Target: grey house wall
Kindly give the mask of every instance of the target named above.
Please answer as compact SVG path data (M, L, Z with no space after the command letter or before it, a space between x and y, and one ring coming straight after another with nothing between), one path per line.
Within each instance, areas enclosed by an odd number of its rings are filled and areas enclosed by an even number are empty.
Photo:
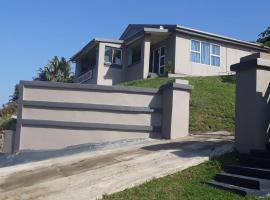
M99 45L99 55L97 65L98 67L97 84L104 85L114 85L121 82L125 81L125 71L123 63L121 67L112 67L108 66L104 63L105 53L105 47L107 46L112 47L121 48L121 46L120 44L116 44L100 42Z
M165 47L165 65L171 64L174 68L174 72L180 76L211 76L231 74L230 67L231 65L239 62L240 58L260 51L268 51L262 47L261 49L257 46L250 46L241 45L225 40L216 39L212 37L204 37L201 35L197 35L185 33L173 32L174 31L166 33L166 35L158 35L157 32L146 32L136 37L120 43L98 41L96 45L98 46L98 54L96 70L94 73L93 79L84 83L89 83L105 85L113 85L122 82L147 78L152 64L152 58L153 50L160 47ZM214 66L192 62L190 58L191 52L191 40L196 40L216 44L220 46L220 66ZM120 68L109 67L104 64L104 60L105 46L109 46L113 47L122 48L122 67ZM129 66L128 59L129 52L136 46L141 46L141 61L133 64Z
M172 34L166 39L158 43L154 44L151 45L150 54L151 59L150 64L151 66L152 62L153 50L157 49L158 48L165 47L165 65L169 64L170 62L171 66L174 66L175 62L175 34Z
M176 34L175 67L175 73L179 74L195 76L205 76L224 75L231 72L230 70L230 66L239 62L240 58L252 54L258 51L250 48L245 48L235 45L231 45L227 43L222 43L215 40L211 40L200 37L198 37L182 34ZM191 40L198 40L204 42L208 42L220 45L220 49L221 53L220 58L220 67L212 66L204 64L199 63L191 62L190 57L191 44Z
M124 58L124 64L126 76L125 74L125 80L128 81L140 79L143 79L143 64L144 54L142 53L143 51L143 38L142 38L138 40L129 45L125 46L125 53L126 51ZM135 46L140 46L141 48L141 58L140 62L139 62L129 65L128 60L128 56L132 48L137 47Z
M186 83L169 83L158 89L150 89L116 86L105 86L76 84L41 82L33 81L31 82L25 81L20 82L20 95L17 128L15 139L15 146L16 150L35 150L58 149L85 143L95 143L113 141L123 139L157 137L174 138L184 136L188 134L189 99L189 94L192 87ZM173 91L172 95L168 96L166 91ZM179 120L174 119L174 116L180 117ZM165 112L167 117L162 117Z

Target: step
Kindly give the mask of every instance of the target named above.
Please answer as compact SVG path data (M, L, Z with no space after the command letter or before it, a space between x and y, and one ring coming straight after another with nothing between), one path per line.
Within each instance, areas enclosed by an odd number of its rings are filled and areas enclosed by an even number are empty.
M270 159L270 151L268 150L257 149L253 149L250 151L250 155L256 157L262 158L266 158Z
M261 168L270 169L270 159L257 157L249 155L241 155L240 158L240 164L242 164L248 166L257 168Z
M227 165L229 166L225 166L224 171L228 173L240 175L251 177L258 178L266 179L270 179L270 171L269 169L257 168L241 165Z
M270 180L251 177L238 175L224 172L220 172L222 173L218 173L215 177L215 181L216 181L228 184L251 189L256 189L261 190L270 189Z
M229 191L234 192L241 195L245 196L246 195L263 196L265 196L269 194L269 191L265 190L258 190L246 188L233 185L228 184L215 181L210 181L212 182L208 182L209 185L213 187Z

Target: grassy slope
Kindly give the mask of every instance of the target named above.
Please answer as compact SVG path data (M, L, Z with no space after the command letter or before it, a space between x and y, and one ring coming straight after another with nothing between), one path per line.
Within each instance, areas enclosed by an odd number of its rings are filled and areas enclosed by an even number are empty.
M183 78L189 80L191 84L196 88L191 92L190 123L190 132L202 132L222 130L233 131L234 129L234 124L235 90L234 77L228 76L230 77L221 76L217 77L193 77ZM138 80L125 83L125 85L141 87L152 87L156 88L170 80L169 78L154 78L156 79Z
M129 189L124 190L124 191L107 196L104 196L104 199L116 200L146 200L150 199L161 200L174 200L178 199L185 200L249 200L257 199L266 200L266 199L270 200L270 197L266 198L256 198L251 196L243 197L233 193L213 188L204 183L211 180L217 172L221 170L222 166L225 165L237 162L237 157L235 153L230 153L217 158L194 167L189 168L181 172L165 177L153 180L136 187Z

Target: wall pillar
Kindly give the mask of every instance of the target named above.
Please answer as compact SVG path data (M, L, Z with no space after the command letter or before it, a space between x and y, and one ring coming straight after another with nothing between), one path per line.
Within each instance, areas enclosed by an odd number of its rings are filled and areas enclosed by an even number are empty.
M150 63L150 48L151 44L150 39L150 35L148 34L147 33L144 37L142 45L142 54L143 70L143 79L146 79L148 75Z
M173 139L183 137L189 135L189 105L190 93L194 86L189 85L187 80L177 80L177 79L173 81L170 81L165 85L161 88L162 94L162 129L161 134L162 132L162 137L169 139Z
M97 58L96 62L97 76L97 84L100 85L98 84L102 85L102 79L103 81L102 73L101 73L103 66L104 68L104 63L105 49L105 45L101 43L98 43L97 50L97 56L96 54Z
M236 148L239 153L248 153L252 149L265 149L270 136L270 74L270 54L262 53L257 53L241 58L240 63L231 66L231 71L236 71L236 106L235 113L236 111L235 128L235 138Z

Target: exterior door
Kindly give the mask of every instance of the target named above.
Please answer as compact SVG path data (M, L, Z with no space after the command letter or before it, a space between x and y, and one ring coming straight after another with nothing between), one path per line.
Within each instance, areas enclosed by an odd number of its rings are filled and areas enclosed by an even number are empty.
M152 71L153 73L162 74L163 74L165 70L164 71L165 65L165 48L163 47L159 47L161 48L158 48L154 50L153 49L153 54Z

